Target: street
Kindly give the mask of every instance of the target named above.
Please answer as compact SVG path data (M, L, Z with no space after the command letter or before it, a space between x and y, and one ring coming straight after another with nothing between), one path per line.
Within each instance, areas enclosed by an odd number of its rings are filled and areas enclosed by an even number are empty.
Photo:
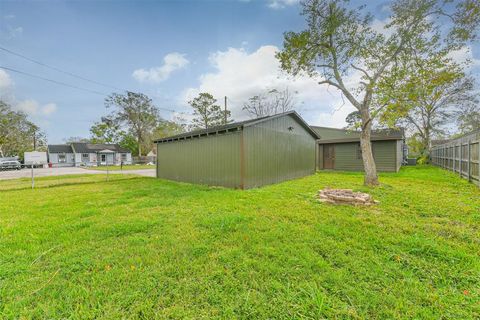
M86 169L75 167L64 167L60 168L42 168L34 169L34 177L57 176L63 175L84 174L106 174L106 171L94 170ZM0 171L0 180L14 179L23 178L29 178L31 175L31 169L25 168L26 169L16 170ZM155 177L155 169L142 169L138 170L115 170L109 171L109 174L133 174L150 177Z

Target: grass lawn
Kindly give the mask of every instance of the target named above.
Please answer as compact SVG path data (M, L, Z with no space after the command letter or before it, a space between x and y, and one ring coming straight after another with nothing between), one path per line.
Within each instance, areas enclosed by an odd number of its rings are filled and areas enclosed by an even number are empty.
M123 168L120 167L120 165L101 166L93 167L84 167L87 168L85 169L106 171L107 169L112 171L121 170L131 170L150 169L154 169L157 167L154 165L143 165L137 164L139 165L123 165Z
M362 175L357 173L322 172L312 176L263 188L245 191L190 185L143 177L125 177L106 182L97 177L80 184L69 184L69 177L54 177L65 181L62 185L34 189L0 191L0 318L137 319L167 318L280 319L479 319L480 313L480 189L451 173L434 167L407 167L397 174L382 174L382 186L371 190L361 187ZM370 207L333 206L317 202L314 197L317 190L326 186L370 191L381 204ZM9 182L1 181L4 190Z

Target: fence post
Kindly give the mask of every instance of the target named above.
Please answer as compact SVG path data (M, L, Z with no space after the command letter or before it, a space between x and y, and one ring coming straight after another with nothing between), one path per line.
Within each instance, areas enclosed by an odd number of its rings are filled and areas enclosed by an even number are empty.
M445 168L446 168L446 148L444 144L443 149L443 160L442 167Z
M33 163L31 166L31 188L34 189L34 174Z
M468 163L467 161L468 180L470 183L471 179L471 140L468 140L467 151L468 149Z
M453 172L457 172L455 171L456 165L456 146L454 143L453 148Z
M463 147L461 140L460 143L460 148L459 165L459 173L461 178L462 174L462 168L463 168L462 164L463 150L462 145Z

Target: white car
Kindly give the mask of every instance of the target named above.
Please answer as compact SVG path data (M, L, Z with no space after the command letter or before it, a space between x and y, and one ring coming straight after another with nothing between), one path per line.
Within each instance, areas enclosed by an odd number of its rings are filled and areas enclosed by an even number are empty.
M7 170L11 169L16 170L20 170L21 168L21 164L19 161L13 160L7 160L9 161L4 161L0 162L0 170Z

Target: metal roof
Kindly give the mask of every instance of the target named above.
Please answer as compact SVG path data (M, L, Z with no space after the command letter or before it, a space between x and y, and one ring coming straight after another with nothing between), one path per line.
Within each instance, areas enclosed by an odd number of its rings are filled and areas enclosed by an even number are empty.
M131 152L127 149L121 147L117 144L101 144L79 143L72 143L72 149L77 153L100 153L105 150L110 150L108 151L113 152L129 153Z
M245 127L252 126L259 123L280 117L289 115L295 118L300 124L305 129L316 139L320 138L316 131L313 130L300 116L297 112L293 111L282 113L270 116L247 120L214 127L206 129L201 129L188 132L168 137L157 139L154 141L155 143L171 141L182 140L185 138L190 137L207 135L213 133L221 133L232 132L243 129Z
M360 132L343 129L321 127L311 126L320 135L322 135L322 130L334 130L338 132L338 134L335 134L333 138L332 135L324 135L329 137L328 138L317 141L320 144L335 143L360 142ZM371 141L394 140L404 140L404 131L401 129L381 129L379 130L372 130L371 137Z
M73 153L73 151L71 145L66 144L62 144L60 145L48 145L48 147L47 148L49 153Z

